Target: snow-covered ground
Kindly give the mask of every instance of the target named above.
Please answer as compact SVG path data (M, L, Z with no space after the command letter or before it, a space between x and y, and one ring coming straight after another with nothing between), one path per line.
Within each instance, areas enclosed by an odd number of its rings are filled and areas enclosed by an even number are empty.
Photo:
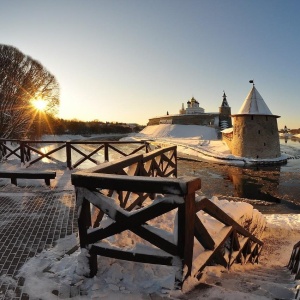
M153 299L154 295L178 300L200 282L195 280L189 280L185 285L183 291L173 290L175 274L175 269L171 267L153 265L130 262L101 257L98 258L98 274L93 278L87 278L88 269L85 251L77 250L71 254L65 254L79 243L76 236L72 235L58 241L56 247L42 253L25 264L20 273L25 279L25 291L34 299L57 299L55 291L59 292L61 297L68 298L71 294L73 299L127 299ZM300 220L298 215L262 215L249 204L226 201L219 201L215 196L211 200L237 221L247 223L251 218L253 228L266 228L261 238L266 242L259 263L268 268L287 265L293 245L299 240L300 226ZM224 289L220 286L216 286L204 291L199 290L191 299L202 299L204 295L208 299L242 299L256 299L255 295ZM212 277L221 279L222 273L229 271L219 265L206 268L200 281L201 283L209 282ZM198 216L211 234L217 234L220 226L214 218L200 212ZM109 239L110 244L123 245L132 243L132 236L125 233L114 239ZM164 218L159 220L167 229L173 221L174 214L168 213ZM256 267L250 264L236 266L240 271L247 272ZM87 294L79 296L79 290L84 290ZM271 299L265 296L258 299ZM233 280L232 287L238 283ZM195 248L195 252L200 251Z
M86 254L78 249L70 254L66 253L78 244L78 236L72 235L58 241L53 249L43 252L26 263L19 274L25 278L24 288L32 299L58 299L57 293L62 297L68 298L73 295L72 299L156 299L157 295L171 299L185 299L186 293L198 283L191 279L185 286L184 291L173 291L175 269L169 267L129 262L102 257L98 257L98 274L93 278L84 277L88 272ZM261 237L265 244L260 260L260 264L269 269L287 265L292 249L294 244L300 240L300 215L294 214L282 214L262 215L249 204L240 202L220 201L214 196L211 200L238 221L251 217L256 221L252 224L265 229ZM149 128L131 139L149 138L178 144L182 152L189 154L190 149L198 146L217 157L228 155L226 147L222 142L215 140L216 134L213 129L207 127L201 131L193 132L197 128L190 127L187 133L179 133L177 125L170 132L163 124L164 131L149 131ZM249 292L235 291L218 285L204 290L199 289L191 295L189 299L229 299L233 300L240 299L273 299L267 296L258 296ZM229 271L220 266L206 267L200 282L210 282L210 278L220 278ZM58 176L53 184L61 191L72 188L69 180L71 171L59 170ZM215 220L202 212L199 216L210 232L217 231ZM132 237L125 234L108 242L120 245L132 242ZM165 215L164 219L158 220L167 228L171 228L175 216L170 213ZM232 267L232 271L236 268L245 273L256 267L250 264ZM1 168L16 168L14 162L1 163ZM56 167L41 162L36 167L48 169ZM230 283L233 287L239 284L237 278ZM78 296L79 290L86 290L86 295ZM14 279L1 277L0 280L13 281Z
M98 258L98 274L93 278L84 277L88 272L86 253L78 249L70 255L65 253L79 243L77 237L72 235L58 241L56 247L51 250L45 251L25 264L20 273L25 279L25 291L34 299L56 299L55 290L62 297L68 298L73 295L75 299L153 299L154 295L174 299L180 299L199 282L191 280L186 284L183 291L172 290L174 284L175 268L130 262L101 257ZM300 226L300 220L298 215L262 215L248 204L244 203L234 203L227 201L220 201L213 197L212 201L236 219L252 217L254 226L266 226L262 239L266 242L260 260L260 264L267 268L273 268L287 265L293 245L299 240ZM188 299L272 299L268 297L258 297L247 292L243 293L229 289L224 289L220 286L214 286L204 291L200 290ZM204 283L217 278L222 282L221 275L229 271L219 265L206 268L200 282ZM202 212L199 216L210 232L218 232L215 220ZM246 273L257 266L250 264L233 266L232 270L238 268L240 272ZM126 234L112 241L122 246L126 242L131 242L131 237ZM173 216L159 221L168 226ZM238 284L238 278L231 282L233 288ZM84 290L87 294L78 296L79 290Z

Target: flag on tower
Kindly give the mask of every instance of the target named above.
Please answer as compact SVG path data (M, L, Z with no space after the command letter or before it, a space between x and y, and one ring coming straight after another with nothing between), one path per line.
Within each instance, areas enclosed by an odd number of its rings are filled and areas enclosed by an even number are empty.
M249 83L253 83L254 81L253 80L249 80Z

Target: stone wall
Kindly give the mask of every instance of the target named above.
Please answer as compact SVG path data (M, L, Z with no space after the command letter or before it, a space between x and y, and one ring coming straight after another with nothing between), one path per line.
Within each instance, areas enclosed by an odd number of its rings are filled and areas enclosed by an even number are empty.
M166 124L172 124L191 125L195 125L214 126L218 126L219 121L218 116L219 118L219 114L215 113L210 114L208 113L209 114L205 114L183 115L172 115L154 118L149 119L147 126L153 125ZM216 123L216 119L217 117L217 121Z
M236 156L240 156L250 158L256 158L260 159L280 157L280 147L277 120L276 116L256 115L236 115L232 117L234 118L233 137L231 144L231 150L232 154Z
M160 123L160 119L158 116L157 118L153 118L149 119L148 124L147 122L147 126L155 125L159 125Z

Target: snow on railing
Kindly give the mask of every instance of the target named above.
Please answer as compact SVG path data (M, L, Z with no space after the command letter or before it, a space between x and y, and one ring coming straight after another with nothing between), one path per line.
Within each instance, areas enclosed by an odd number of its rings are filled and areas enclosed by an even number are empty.
M211 201L207 199L196 201L195 192L201 188L201 179L194 177L173 178L177 175L177 155L176 146L159 149L144 155L133 155L83 171L71 174L72 182L76 190L76 201L78 212L79 235L81 248L89 250L90 277L97 274L97 255L131 261L172 266L176 268L175 277L175 288L181 288L186 279L193 277L200 279L203 269L208 265L218 263L229 269L234 262L244 263L248 262L257 263L263 244L260 240L235 221ZM196 213L203 211L220 222L221 228L217 235L210 234ZM194 257L195 248L203 250ZM167 221L171 226L166 226Z

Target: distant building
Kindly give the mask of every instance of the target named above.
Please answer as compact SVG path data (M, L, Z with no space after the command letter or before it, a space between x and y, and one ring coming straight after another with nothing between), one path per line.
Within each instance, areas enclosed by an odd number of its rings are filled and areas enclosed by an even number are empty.
M184 109L184 104L182 104L182 109L178 112L181 114L188 114L186 115L195 114L202 114L204 113L204 109L200 107L199 106L199 102L193 97L192 96L191 100L187 101L187 107L188 108Z
M231 119L231 109L228 104L225 93L224 91L222 104L219 108L219 112L205 113L204 108L200 107L198 101L193 97L187 101L187 107L185 108L183 103L181 109L179 110L179 114L161 116L159 117L150 118L147 125L170 124L193 125L211 126L219 129L223 129L232 126Z
M280 157L280 147L277 121L278 115L273 115L263 99L253 84L253 86L246 98L242 106L237 114L232 115L233 123L233 128L226 129L222 131L222 137L230 149L233 155L249 158L263 159Z
M232 127L231 114L231 109L227 101L227 97L224 91L223 95L223 99L222 103L220 108L219 106L219 125L221 129L222 130L226 128Z

